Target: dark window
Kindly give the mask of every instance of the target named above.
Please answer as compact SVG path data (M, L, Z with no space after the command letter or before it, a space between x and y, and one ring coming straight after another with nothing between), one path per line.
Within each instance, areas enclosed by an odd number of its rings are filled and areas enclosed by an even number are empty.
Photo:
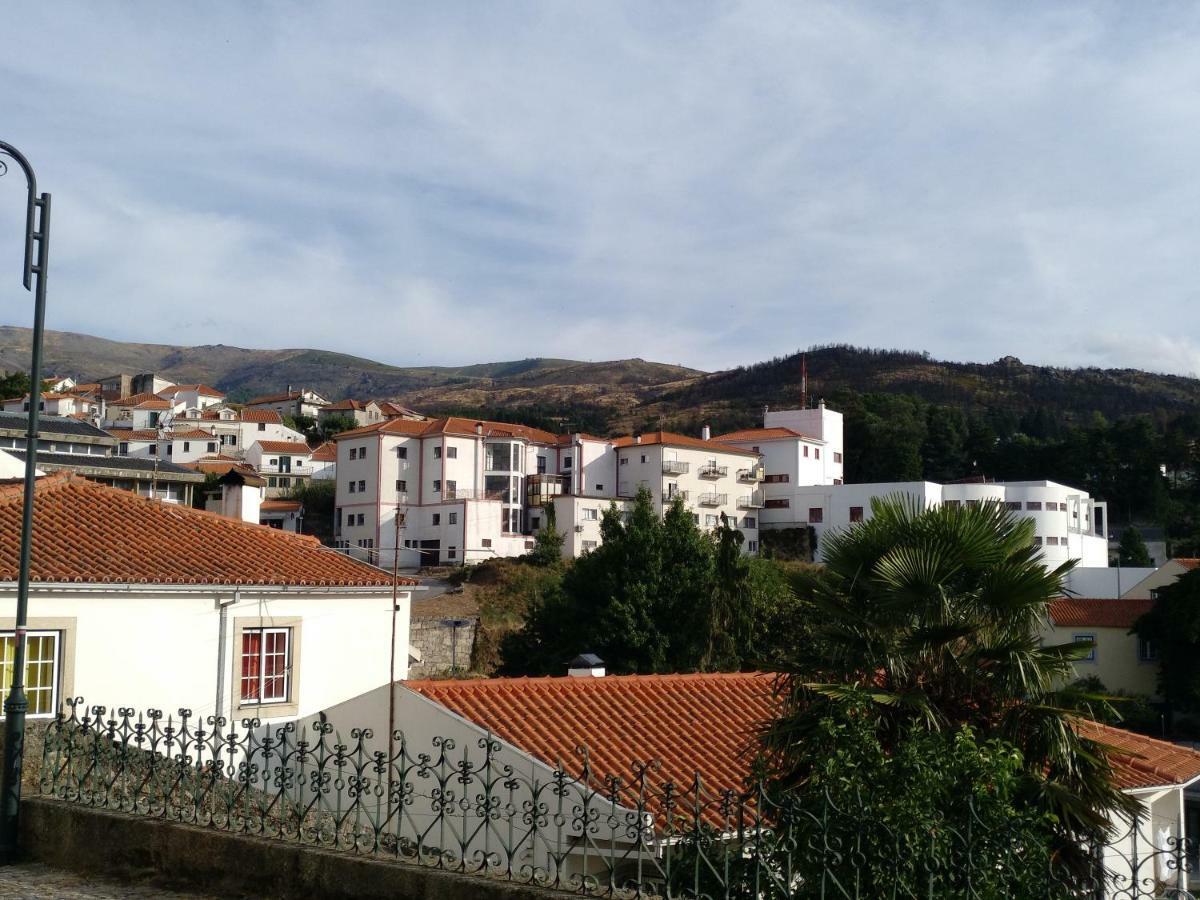
M819 507L809 508L808 521L811 523L823 523L823 508Z
M864 508L860 506L853 506L849 508L849 521L853 523L863 522Z
M458 457L457 450L459 448L451 446L447 448L446 454L447 458L454 459Z
M790 500L785 498L778 498L776 499L767 499L764 504L764 508L770 508L777 509L790 507Z
M432 516L431 524L435 526L439 526L440 524L441 517L439 513L433 513Z
M452 512L448 514L449 518L449 524L453 525L457 524L457 512Z

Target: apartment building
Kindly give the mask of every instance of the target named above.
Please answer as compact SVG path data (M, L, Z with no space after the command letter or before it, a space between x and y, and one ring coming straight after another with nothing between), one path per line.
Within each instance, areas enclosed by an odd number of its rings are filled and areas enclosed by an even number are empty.
M553 503L558 527L568 537L563 553L576 556L599 545L599 517L611 501L623 507L642 486L649 490L659 511L679 497L701 527L716 528L723 514L746 533L746 552L757 552L761 473L756 452L701 438L658 432L610 440L584 434L559 435L521 425L450 417L423 421L396 418L337 435L335 530L340 547L389 565L398 546L400 565L471 563L496 556L518 556L533 548L533 535L545 525L545 505Z

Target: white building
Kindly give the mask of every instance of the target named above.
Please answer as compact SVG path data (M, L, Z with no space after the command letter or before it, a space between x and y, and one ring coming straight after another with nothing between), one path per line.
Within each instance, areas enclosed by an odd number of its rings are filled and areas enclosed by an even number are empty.
M172 385L156 392L158 396L169 401L176 410L183 412L190 410L203 410L220 405L224 402L226 395L222 392L205 384L187 384L183 385Z
M496 556L520 555L533 548L533 534L545 524L544 505L554 503L558 528L572 536L563 552L585 552L598 538L598 517L611 500L633 497L641 486L649 489L659 512L678 495L702 527L715 528L723 512L746 533L746 552L757 551L757 512L762 503L757 453L708 440L661 432L609 440L582 434L558 435L525 426L452 417L425 421L397 418L338 435L336 531L340 546L389 565L398 541L401 565L474 562ZM396 531L397 515L402 516L402 534Z
M246 452L245 461L254 467L267 481L267 497L277 497L287 493L300 482L306 481L313 476L312 449L303 441L280 441L260 440L254 442Z
M314 539L151 500L65 474L38 479L26 678L32 717L49 717L62 707L65 697L82 696L97 704L173 710L186 706L198 714L279 721L309 715L391 681L392 627L395 618L396 678L407 672L409 608L413 581L402 579L393 611L391 575L323 547ZM17 541L0 542L0 696L10 684L18 556ZM19 534L22 485L0 486L0 532Z
M283 416L317 418L321 409L329 404L328 400L310 389L293 390L290 385L284 393L257 397L246 402L245 407L249 410L272 410Z
M357 426L363 426L384 420L385 416L379 404L375 401L361 401L353 399L344 399L320 408L317 415L318 423L324 425L330 418L341 417L354 421Z

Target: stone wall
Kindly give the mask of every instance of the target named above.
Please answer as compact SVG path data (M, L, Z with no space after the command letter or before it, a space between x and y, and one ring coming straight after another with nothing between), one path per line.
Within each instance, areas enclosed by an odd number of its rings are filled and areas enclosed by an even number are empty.
M26 856L54 867L126 880L143 881L225 897L289 898L348 900L538 900L578 895L513 884L486 876L460 875L393 861L363 858L348 852L336 852L130 815L86 808L40 797L23 800L21 815L21 849Z
M22 793L27 796L39 791L45 736L51 720L45 719L32 719L26 718L25 745L22 762ZM2 759L5 745L5 722L0 718L0 759Z
M422 656L421 661L410 666L410 678L427 678L449 675L456 669L460 672L470 669L478 624L478 618L461 618L421 617L412 619L410 625L410 644L419 650ZM449 623L453 621L465 621L469 624L455 627Z

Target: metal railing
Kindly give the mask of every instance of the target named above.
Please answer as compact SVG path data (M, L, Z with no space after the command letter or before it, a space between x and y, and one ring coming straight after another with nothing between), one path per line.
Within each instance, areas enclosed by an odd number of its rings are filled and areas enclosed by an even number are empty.
M690 463L685 461L675 460L663 460L662 465L663 474L670 475L678 475L685 474L690 471Z
M713 463L707 463L698 470L699 477L704 478L719 478L727 476L728 472L728 466L720 465Z
M49 725L44 744L41 787L44 796L78 805L524 884L533 884L590 896L780 900L787 898L940 898L1059 897L1183 898L1196 847L1178 837L1151 838L1146 824L1082 856L1096 861L1083 874L1066 872L1048 847L1020 842L1016 826L980 817L968 790L940 827L905 829L884 822L877 797L825 795L818 808L803 808L759 784L709 786L698 773L683 784L662 780L657 762L631 763L625 774L596 771L583 747L568 765L531 764L490 736L410 740L403 730L380 735L362 726L340 731L322 715L312 722L264 726L255 718L232 723L218 717L90 707L77 698Z
M713 507L725 505L728 501L728 495L723 493L700 493L697 498L697 503L702 506Z
M765 501L765 497L761 491L755 491L750 494L739 496L737 503L738 508L761 508Z
M765 469L762 467L752 467L745 469L739 469L736 474L737 480L747 482L761 482L765 477Z
M691 495L689 490L678 490L668 491L665 499L667 503L671 503L678 499L686 503Z

